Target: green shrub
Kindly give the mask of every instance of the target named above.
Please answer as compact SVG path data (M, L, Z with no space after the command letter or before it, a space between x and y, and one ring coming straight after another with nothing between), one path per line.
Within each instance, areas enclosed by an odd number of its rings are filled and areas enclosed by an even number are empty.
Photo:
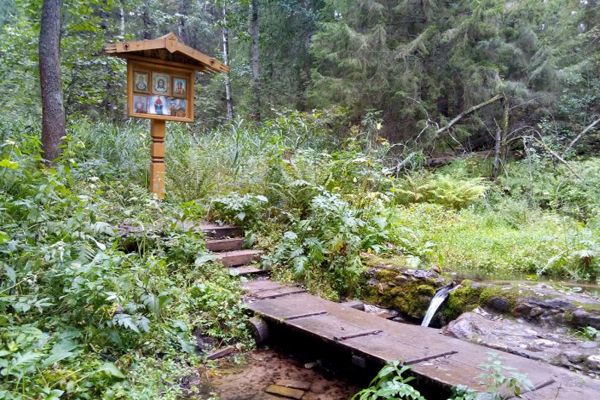
M212 200L208 215L210 219L218 222L231 223L250 228L254 227L256 229L257 224L259 224L262 215L267 206L268 200L265 196L247 194L243 195L233 192L226 196L218 197Z
M513 163L509 167L508 173L499 180L503 190L513 198L524 198L537 207L555 210L583 221L587 221L598 217L600 210L600 159L596 158L580 161L569 161L570 169L563 165L534 157L530 157L525 160Z
M420 175L408 175L399 181L392 189L395 201L399 204L424 203L429 203L438 204L457 209L463 208L468 205L482 198L485 194L486 188L481 178L457 178L447 175L430 174Z
M368 388L362 390L353 396L351 400L366 400L389 399L401 399L424 400L426 399L414 388L408 384L415 378L411 377L403 377L411 368L402 365L397 361L389 363L380 370L370 384Z

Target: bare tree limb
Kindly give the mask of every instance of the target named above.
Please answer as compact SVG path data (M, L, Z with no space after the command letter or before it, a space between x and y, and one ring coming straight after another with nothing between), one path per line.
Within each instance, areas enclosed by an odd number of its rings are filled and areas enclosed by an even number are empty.
M567 161L555 152L548 147L541 139L537 137L532 135L527 137L537 142L540 145L550 154L566 166L566 167L574 176L580 180L582 180L582 179L571 167ZM532 131L535 133L541 137L540 133L537 131Z
M589 125L572 140L563 152L563 158L567 152L579 141L581 137L594 128L596 125L600 123L600 118L593 122Z
M504 95L499 94L488 100L484 102L477 105L473 106L466 110L462 112L450 121L447 125L443 127L438 129L435 133L438 135L444 132L450 128L463 118L468 115L486 106L504 98Z

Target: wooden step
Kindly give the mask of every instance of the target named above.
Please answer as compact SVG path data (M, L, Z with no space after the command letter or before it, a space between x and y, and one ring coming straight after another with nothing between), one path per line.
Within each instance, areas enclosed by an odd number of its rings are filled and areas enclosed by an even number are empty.
M230 275L235 276L259 275L262 274L267 273L267 271L261 269L254 265L245 265L247 266L233 267L229 268L229 271Z
M211 239L206 241L206 246L209 251L216 252L230 251L237 250L241 250L243 243L244 239L240 237L234 237L236 238L216 239Z
M226 267L234 267L238 266L247 265L259 259L259 258L263 251L257 250L253 250L239 250L217 253L215 254L216 260L222 263Z
M231 225L221 225L205 222L200 223L200 227L206 236L213 239L220 239L238 237L243 235L243 232L241 228Z

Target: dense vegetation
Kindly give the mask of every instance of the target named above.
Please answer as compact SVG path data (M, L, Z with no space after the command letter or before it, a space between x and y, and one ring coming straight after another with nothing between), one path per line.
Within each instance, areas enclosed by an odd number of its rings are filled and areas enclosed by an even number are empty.
M180 380L204 361L207 345L236 344L242 350L250 347L238 282L210 260L201 231L182 228L182 222L206 218L237 223L246 229L248 243L267 250L262 263L277 279L302 281L310 290L332 299L361 294L364 285L367 255L376 255L406 267L432 268L470 278L596 280L600 277L600 163L597 132L600 54L600 9L597 1L362 1L312 0L253 1L259 12L261 74L257 86L250 69L249 1L82 1L64 0L61 57L68 134L63 143L61 157L50 167L41 161L37 44L41 1L17 0L0 3L0 73L6 93L0 129L0 399L107 398L176 398L181 392ZM227 119L223 77L199 76L195 124L167 126L167 200L160 202L147 193L149 153L148 125L124 118L124 64L119 60L96 56L105 40L153 37L173 30L192 46L219 56L224 30L229 32L235 118ZM494 101L452 122L453 118L490 99Z

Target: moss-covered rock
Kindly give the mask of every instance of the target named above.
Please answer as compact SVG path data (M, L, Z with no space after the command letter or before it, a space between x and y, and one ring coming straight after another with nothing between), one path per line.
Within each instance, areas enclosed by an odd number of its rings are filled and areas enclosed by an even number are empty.
M441 315L443 322L448 322L456 318L465 312L470 311L479 306L481 303L480 297L483 290L484 290L481 286L473 284L473 282L469 280L464 280L457 288L450 293L446 302L442 308Z
M425 313L437 289L446 284L446 280L433 270L423 270L399 267L398 263L394 265L382 264L377 264L371 259L371 267L368 272L369 278L366 292L368 301L383 307L396 309L406 316L415 319L421 319Z
M503 313L510 313L512 309L516 306L519 297L519 293L517 289L510 288L502 288L495 286L486 286L481 292L480 299L480 303L485 306L489 307L498 312Z
M525 282L486 282L482 283L465 280L458 287L450 292L447 300L442 306L435 319L445 325L462 314L481 306L491 311L510 315L533 322L551 326L568 324L574 327L600 327L600 302L582 294L564 293L548 285ZM402 256L384 259L370 255L365 262L370 267L367 274L366 300L380 306L397 310L407 317L418 320L423 318L436 291L451 282L451 277L445 277L433 269L415 269L407 266L411 264Z

